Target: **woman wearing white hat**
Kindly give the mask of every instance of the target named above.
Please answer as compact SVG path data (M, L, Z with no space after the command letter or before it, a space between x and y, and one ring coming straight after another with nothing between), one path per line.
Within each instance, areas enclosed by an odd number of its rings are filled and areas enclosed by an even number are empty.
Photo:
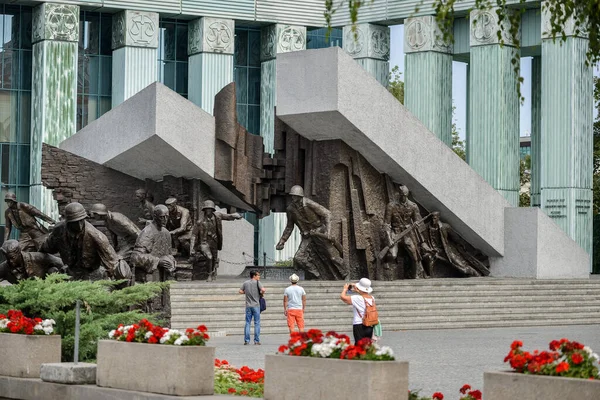
M369 294L373 291L371 285L371 281L367 278L362 278L359 282L353 285L346 283L344 286L340 296L340 299L345 303L353 306L353 333L355 341L355 345L360 339L365 338L373 339L373 326L367 326L363 324L363 318L365 315L367 303L370 306L374 305L374 297ZM358 294L348 295L348 290L356 291Z

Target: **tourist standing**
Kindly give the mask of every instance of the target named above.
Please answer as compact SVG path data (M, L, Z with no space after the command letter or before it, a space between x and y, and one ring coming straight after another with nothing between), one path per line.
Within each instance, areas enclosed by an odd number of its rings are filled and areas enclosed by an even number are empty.
M365 316L367 305L372 308L375 304L374 299L370 294L373 290L371 287L371 281L366 278L362 278L359 282L353 285L346 283L344 286L340 296L340 299L345 303L353 306L353 333L355 341L355 344L364 337L371 339L373 338L373 326L368 326L362 323ZM349 290L357 293L355 294L348 295Z
M260 295L265 293L266 290L259 281L260 279L260 273L256 270L252 270L250 273L250 279L244 282L238 292L245 295L246 306L245 313L244 345L248 345L250 341L250 325L253 318L254 320L254 345L260 345L260 307L259 303Z
M284 310L284 314L287 318L287 322L289 329L291 335L294 329L294 325L297 325L299 331L304 333L304 313L306 301L306 295L305 291L301 286L297 285L299 278L295 273L289 277L291 285L286 288L284 292L283 302Z

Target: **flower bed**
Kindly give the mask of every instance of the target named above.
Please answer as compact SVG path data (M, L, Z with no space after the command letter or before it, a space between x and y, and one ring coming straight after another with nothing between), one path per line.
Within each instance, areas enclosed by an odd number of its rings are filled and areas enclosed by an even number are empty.
M523 400L595 400L599 398L600 388L600 379L598 365L598 356L588 347L580 343L566 339L550 341L549 351L540 351L536 350L532 353L522 350L523 343L519 341L514 341L509 352L504 361L509 363L514 372L485 372L484 377L484 396L486 400L511 400L517 398Z
M472 387L468 384L464 384L459 391L461 395L460 400L482 400L482 395L481 391L472 389ZM409 392L408 400L444 400L444 395L440 392L436 392L430 397L423 397L419 396L419 391Z
M330 400L347 399L349 395L356 395L355 388L361 388L360 397L367 400L382 399L399 399L399 393L408 393L408 362L395 362L391 348L378 346L369 339L363 339L356 345L352 345L348 336L329 331L325 336L320 330L310 330L305 333L292 333L288 345L279 347L279 355L267 355L265 362L265 400L296 400L312 398L322 398Z
M120 326L109 333L110 340L99 341L97 359L97 385L121 389L183 396L210 395L214 393L214 348L205 346L207 340L206 327L202 325L195 329L188 329L184 331L173 330L154 325L143 319L139 324Z
M225 394L252 397L263 397L264 387L264 370L260 369L254 370L246 366L244 366L238 369L231 365L225 360L215 359L215 394Z
M9 310L7 315L0 314L0 354L2 354L0 365L0 375L17 377L36 378L40 377L40 368L42 363L56 363L61 361L61 337L53 334L54 320L43 320L39 318L27 318L20 310Z

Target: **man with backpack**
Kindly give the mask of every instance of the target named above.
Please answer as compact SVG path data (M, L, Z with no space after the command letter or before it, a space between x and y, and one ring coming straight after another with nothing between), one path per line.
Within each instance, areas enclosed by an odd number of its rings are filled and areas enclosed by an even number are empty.
M362 278L359 282L353 285L346 283L339 298L345 303L353 306L353 332L355 344L364 338L373 339L373 327L378 324L378 314L374 298L370 294L373 290L371 286L371 281L366 278ZM349 291L357 293L349 295Z

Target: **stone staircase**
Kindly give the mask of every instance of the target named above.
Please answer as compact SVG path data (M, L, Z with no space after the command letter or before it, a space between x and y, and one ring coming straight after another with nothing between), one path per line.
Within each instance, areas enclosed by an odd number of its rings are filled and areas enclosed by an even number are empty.
M385 330L461 328L514 327L545 325L565 325L600 324L600 279L559 280L504 279L496 278L471 278L467 279L435 279L414 281L374 282L374 292L382 324ZM173 328L194 327L201 323L207 325L210 331L224 331L229 335L243 335L245 302L243 295L237 294L243 279L225 279L211 283L195 281L189 282L179 282L173 285L170 292L172 315L171 323ZM306 327L324 330L346 331L350 329L352 314L351 307L342 303L339 298L343 282L300 282L307 292ZM287 282L263 280L268 308L261 316L261 334L288 333L282 302L284 288L288 286Z

